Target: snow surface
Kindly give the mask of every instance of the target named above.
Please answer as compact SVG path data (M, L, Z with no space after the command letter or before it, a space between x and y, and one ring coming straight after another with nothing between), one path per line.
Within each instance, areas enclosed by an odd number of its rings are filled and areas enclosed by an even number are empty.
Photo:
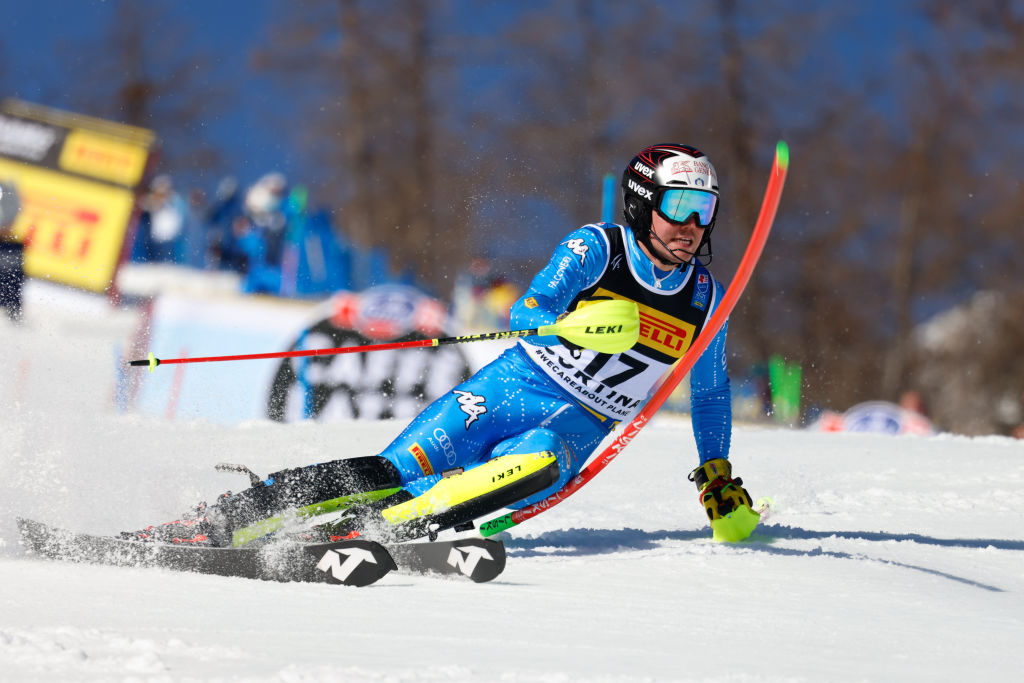
M339 457L369 454L384 446L404 425L392 422L281 425L262 421L227 426L201 420L173 421L113 412L113 350L136 322L125 313L75 302L65 307L55 294L17 329L0 320L4 372L0 395L0 681L716 681L925 681L1020 680L1024 666L1024 442L1003 438L931 437L831 434L742 426L735 429L732 461L754 496L772 495L778 508L749 542L733 545L713 543L686 472L696 463L688 420L664 415L643 431L618 460L572 499L513 530L506 540L510 556L505 573L491 584L393 574L369 588L274 583L169 572L56 563L26 555L19 545L13 518L24 516L82 531L108 533L173 518L196 502L245 485L245 477L214 472L216 462L243 462L260 472Z

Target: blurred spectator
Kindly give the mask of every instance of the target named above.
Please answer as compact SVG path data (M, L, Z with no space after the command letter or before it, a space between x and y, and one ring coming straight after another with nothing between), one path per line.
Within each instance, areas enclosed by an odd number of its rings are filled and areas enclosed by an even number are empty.
M454 296L456 317L466 329L475 330L508 328L510 307L520 295L517 288L500 275L493 271L490 261L486 258L478 257L471 262L468 271L460 273L456 282Z
M1024 439L1024 423L1018 424L1010 430L1010 435L1018 439ZM1022 392L1020 398L1020 403L1018 413L1018 415L1024 411L1024 392Z
M208 229L207 262L215 269L242 270L240 263L242 256L238 250L235 238L235 220L242 215L242 204L237 180L232 176L227 176L219 182L213 200L207 210L206 218Z
M755 363L750 369L748 382L750 407L748 419L759 420L772 415L772 389L770 379L770 368L767 362Z
M149 192L142 198L142 208L132 260L151 263L166 262L181 263L183 259L184 230L187 212L187 206L181 196L175 191L170 176L163 174L155 177L151 183Z
M306 238L307 228L307 214L306 207L308 199L308 190L302 186L297 186L290 191L282 206L282 211L285 217L285 225L280 266L281 272L281 284L279 294L283 296L295 296L299 288L299 275L302 246Z
M285 177L279 173L268 173L262 177L247 190L244 201L244 214L251 226L240 241L240 245L247 258L247 268L244 290L249 293L279 294L282 286L282 263L288 219L284 211L287 185Z
M15 322L20 322L22 315L22 290L25 277L23 265L23 245L13 237L11 228L20 209L20 201L16 190L12 184L0 183L0 306L6 309L9 318Z
M265 244L264 253L265 264L273 267L280 265L284 243L286 220L284 209L287 183L283 174L274 172L264 175L247 191L244 203L244 210Z
M250 258L262 258L262 242L259 238L252 224L245 215L236 215L232 221L230 231L231 252L227 263L230 268L242 274L249 272Z
M202 269L208 267L208 235L209 227L205 219L205 207L206 199L205 192L197 187L189 191L186 207L183 234L183 264L198 269Z

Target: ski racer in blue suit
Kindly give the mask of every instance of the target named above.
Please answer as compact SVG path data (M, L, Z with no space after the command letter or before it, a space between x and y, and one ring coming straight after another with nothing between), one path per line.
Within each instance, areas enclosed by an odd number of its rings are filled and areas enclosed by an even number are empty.
M511 453L553 452L557 457L558 479L540 492L508 505L514 508L530 505L561 489L577 474L600 443L621 422L630 420L641 408L653 387L692 340L683 321L641 309L641 331L649 347L612 356L570 347L556 337L527 337L427 408L380 454L399 467L405 489L418 496L439 481L442 471ZM547 265L535 277L526 293L512 307L511 328L530 329L551 324L587 292L610 293L598 284L609 275L631 280L660 297L674 299L698 310L700 319L713 312L724 291L702 266L690 265L663 271L648 258L631 231L619 225L592 224L573 231L558 245ZM693 424L701 462L728 457L731 429L730 389L726 368L724 327L691 372Z
M216 544L247 542L253 528L270 529L263 520L287 508L345 509L343 516L318 528L327 539L356 534L408 539L448 528L467 529L475 518L506 508L520 508L542 500L568 484L613 428L637 414L672 365L687 350L721 300L724 288L709 274L710 238L718 211L719 189L716 171L703 152L685 145L661 144L644 149L626 166L622 182L626 226L605 223L585 225L566 236L511 310L512 329L532 329L547 325L595 300L620 299L637 302L640 319L640 338L633 347L614 355L580 347L556 336L525 337L467 380L430 404L379 455L346 459L275 473L260 485L224 499L203 515L215 525L199 530ZM692 424L700 461L690 477L697 485L709 520L752 502L739 480L732 480L729 456L732 415L726 348L727 326L723 326L691 371Z

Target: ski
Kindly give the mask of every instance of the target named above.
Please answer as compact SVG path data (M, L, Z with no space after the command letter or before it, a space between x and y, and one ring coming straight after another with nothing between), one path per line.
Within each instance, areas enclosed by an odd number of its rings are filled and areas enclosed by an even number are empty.
M506 551L502 542L489 539L475 538L466 538L461 540L447 541L433 541L388 545L387 548L398 565L399 571L423 574L455 574L464 576L475 582L480 583L493 580L504 570L506 562Z
M82 534L25 519L17 519L23 546L32 552L45 558L70 562L129 567L148 567L260 580L331 583L352 586L368 586L395 570L412 573L463 576L477 582L492 580L504 570L505 552L503 543L476 539L385 546L375 541L357 538L320 543L272 542L253 547L223 548L131 540L109 536Z
M23 545L38 555L51 559L82 563L130 567L155 567L173 570L261 580L337 583L352 586L365 586L375 582L397 567L386 548L374 542L357 539L315 544L284 543L248 548L223 548L131 540L107 536L77 533L25 519L17 519Z

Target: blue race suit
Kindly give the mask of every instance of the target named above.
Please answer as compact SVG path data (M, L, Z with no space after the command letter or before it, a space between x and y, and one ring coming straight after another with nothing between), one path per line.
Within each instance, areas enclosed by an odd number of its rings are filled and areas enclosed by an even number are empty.
M511 311L512 329L530 329L550 324L585 298L627 298L640 303L642 336L636 346L621 354L604 354L565 345L557 336L526 337L467 380L428 406L381 454L400 470L404 488L417 496L439 481L443 471L460 467L467 469L504 454L552 451L557 457L560 473L557 483L513 507L525 507L566 486L614 426L636 414L675 360L685 352L722 297L723 287L701 266L690 265L667 272L659 270L641 250L631 230L615 224L589 224L567 235ZM726 367L726 324L691 370L692 425L701 463L714 458L728 458L731 432L731 399Z

